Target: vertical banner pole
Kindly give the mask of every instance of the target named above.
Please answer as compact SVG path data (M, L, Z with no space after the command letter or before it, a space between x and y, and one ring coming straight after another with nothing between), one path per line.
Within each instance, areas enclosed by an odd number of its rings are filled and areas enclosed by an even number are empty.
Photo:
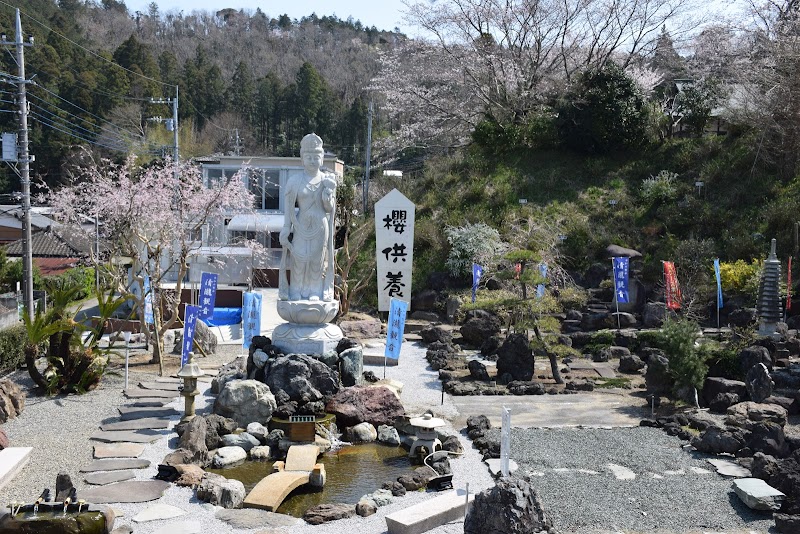
M501 449L500 453L501 459L501 472L503 477L509 477L510 435L510 423L511 425L510 409L504 406L502 410L501 443Z

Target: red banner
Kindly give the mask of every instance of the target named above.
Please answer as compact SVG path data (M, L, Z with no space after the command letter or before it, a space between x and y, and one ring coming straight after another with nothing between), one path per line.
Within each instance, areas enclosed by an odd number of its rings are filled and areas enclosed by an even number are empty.
M787 280L787 292L786 309L787 311L791 309L791 302L792 280L792 258L790 255L788 259Z
M674 263L665 261L663 263L664 268L665 290L665 299L666 307L673 310L680 309L681 295Z

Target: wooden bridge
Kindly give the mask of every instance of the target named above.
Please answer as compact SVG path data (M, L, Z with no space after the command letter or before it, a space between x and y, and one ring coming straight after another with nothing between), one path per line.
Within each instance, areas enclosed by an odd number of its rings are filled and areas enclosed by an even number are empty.
M320 449L315 445L294 445L289 448L285 462L275 462L272 473L260 481L246 497L243 504L244 508L256 508L274 512L288 495L295 489L303 485L310 483L315 486L323 486L325 482L325 474L324 465L316 462Z

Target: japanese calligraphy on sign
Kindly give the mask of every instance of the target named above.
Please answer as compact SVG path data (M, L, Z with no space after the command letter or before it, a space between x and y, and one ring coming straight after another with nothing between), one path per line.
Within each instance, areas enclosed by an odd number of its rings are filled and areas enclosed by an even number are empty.
M198 318L205 321L213 316L217 288L218 274L203 272L201 276L201 281L199 295L199 313Z
M261 313L262 295L258 293L245 292L243 295L243 311L242 315L243 327L243 344L244 348L249 348L252 341L252 337L260 335L261 319Z
M398 299L409 304L411 296L411 281L413 257L415 205L395 188L375 204L376 245L378 297L379 311L389 311L391 299Z
M186 365L189 359L189 354L192 350L193 346L193 339L195 331L196 322L199 310L198 306L188 305L185 308L184 322L183 341L181 361L181 366Z
M628 289L629 279L629 258L625 257L612 257L615 294L615 300L619 303L629 303L629 293Z
M391 301L389 315L389 321L387 327L387 335L385 353L385 357L390 359L399 360L399 356L403 338L405 320L408 306L407 302L392 297Z
M144 317L145 323L150 325L154 324L153 303L153 293L151 287L149 276L145 276L144 279L143 289L144 295Z

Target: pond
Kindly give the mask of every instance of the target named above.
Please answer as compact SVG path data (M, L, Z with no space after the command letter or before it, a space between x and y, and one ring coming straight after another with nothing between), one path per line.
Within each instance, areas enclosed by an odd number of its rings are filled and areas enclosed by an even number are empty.
M380 488L384 482L396 480L399 476L411 472L416 466L412 465L407 456L407 451L401 447L389 446L375 443L345 446L336 451L323 454L318 461L325 465L326 475L326 483L322 491L307 485L292 492L276 512L301 517L306 510L319 504L339 502L356 504L362 495L371 493ZM233 479L240 480L248 493L265 477L271 473L273 461L248 461L238 466L224 469L208 469L208 471Z

